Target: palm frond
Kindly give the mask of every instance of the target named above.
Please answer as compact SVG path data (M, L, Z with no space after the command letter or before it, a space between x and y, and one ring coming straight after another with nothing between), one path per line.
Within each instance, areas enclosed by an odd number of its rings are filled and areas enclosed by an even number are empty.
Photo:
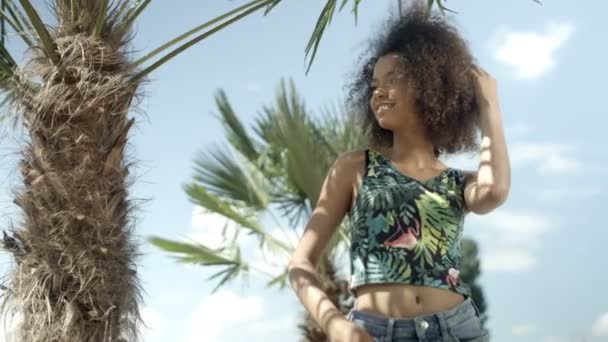
M282 81L275 100L275 105L271 107L265 107L260 116L256 119L255 132L263 142L265 158L273 168L264 170L268 176L276 178L273 200L277 205L281 215L289 219L290 225L297 225L301 219L311 212L312 207L317 200L319 190L331 161L337 157L337 150L333 149L329 140L330 135L323 132L318 125L307 113L307 109L299 97L292 82L289 87Z
M443 15L445 15L447 11L448 12L455 14L458 12L451 10L444 5L445 0L436 0L437 4L437 6ZM430 7L428 10L429 14L430 12Z
M272 249L281 249L285 251L289 251L290 247L270 234L261 227L259 223L249 218L244 214L239 213L231 204L215 196L203 187L197 184L189 184L184 187L185 191L192 202L214 213L219 214L237 223L240 227L250 231L247 233L256 235L261 242L262 246L266 245Z
M331 21L336 7L336 0L328 0L321 12L318 19L312 34L307 45L305 49L305 57L311 56L306 71L307 74L311 67L319 46L325 30Z
M321 131L320 133L330 146L338 153L342 153L358 149L362 149L367 145L365 135L363 131L362 126L357 119L357 117L348 112L344 105L334 105L330 106L326 106L321 109L321 120L317 125ZM334 156L337 157L336 153Z
M12 9L7 4L2 6L2 8L0 11L0 19L2 22L2 45L4 45L5 39L7 32L5 25L7 22L13 29L22 39L29 47L33 47L33 43L29 37L25 29L23 24Z
M195 171L194 180L206 189L218 197L230 199L231 202L237 202L251 210L258 211L267 209L269 202L270 192L268 183L260 173L253 167L246 168L250 163L246 160L239 161L230 155L225 149L218 147L208 152L201 153L195 161Z
M275 286L279 286L280 289L284 289L287 285L288 275L289 277L288 269L286 268L283 272L274 278L269 281L265 286L269 288Z
M134 66L139 66L160 53L198 32L212 25L236 14L241 13L202 34L199 35L168 53L150 66L139 72L133 77L133 81L137 82L182 52L206 38L237 21L257 11L270 3L273 0L254 0L247 4L239 7L199 26L179 36L151 52L145 56L134 62Z
M178 242L165 239L158 237L150 237L148 240L149 242L162 250L176 254L181 255L178 259L180 262L189 263L196 263L202 265L209 266L232 265L238 264L237 260L224 256L223 256L217 251L200 244L194 243Z
M337 4L337 0L327 0L327 1L319 16L305 49L305 58L309 58L306 74L310 71L324 33L326 28L330 24L335 12ZM357 24L358 18L358 9L361 0L354 0L352 9L355 19L355 24ZM348 1L349 0L343 0L338 10L339 12L344 8Z
M79 16L80 9L79 6L79 1L77 0L70 0L70 11L72 19L73 22L77 22L76 21ZM124 1L124 4L128 4L128 1Z
M0 18L0 44L3 45L5 44L5 38L7 34L6 29L6 25L4 16ZM1 0L0 6L0 10L3 12L5 11L7 6L6 1L8 0Z
M359 5L361 1L362 0L354 0L353 5L352 11L354 15L355 21L355 25L359 24L358 23L358 11Z
M233 255L225 255L224 250L213 250L201 244L195 243L177 242L153 236L147 239L153 245L167 252L172 253L174 257L178 262L206 266L224 266L224 269L207 278L210 280L223 276L212 291L212 293L230 281L249 271L249 266L246 262L242 260L239 249L235 247Z
M150 4L151 0L138 0L133 5L129 11L125 14L124 18L123 27L125 28L129 28L135 21L144 10Z
M308 114L304 103L300 98L292 81L288 89L283 81L277 97L276 118L281 138L281 142L286 150L286 168L288 176L307 197L310 203L316 203L318 199L320 188L325 177L328 164L327 152L319 145L313 132L313 123Z
M30 0L19 0L21 5L34 28L43 47L47 57L56 65L58 64L60 59L59 55L57 51L56 45L49 32L46 28L43 22L35 9L31 4Z
M103 30L106 20L106 15L108 11L109 2L111 2L108 0L95 0L100 2L99 11L97 15L97 19L95 27L94 36L98 38L101 34Z
M16 67L16 63L9 51L6 48L5 44L0 44L0 91L9 92L13 90L15 85L14 79L14 75Z
M216 105L220 113L221 121L224 126L228 141L230 142L233 147L249 160L253 162L259 158L259 152L258 152L254 142L248 134L241 121L235 113L224 91L220 91L216 94L215 99Z
M282 0L272 0L267 6L266 10L264 11L264 15L266 15L276 7Z

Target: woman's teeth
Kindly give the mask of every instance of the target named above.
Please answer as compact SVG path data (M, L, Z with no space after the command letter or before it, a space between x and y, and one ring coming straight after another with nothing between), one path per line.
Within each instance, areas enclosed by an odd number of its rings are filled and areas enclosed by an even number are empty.
M380 113L391 108L392 106L393 105L384 104L386 105L382 105L378 107L378 113Z

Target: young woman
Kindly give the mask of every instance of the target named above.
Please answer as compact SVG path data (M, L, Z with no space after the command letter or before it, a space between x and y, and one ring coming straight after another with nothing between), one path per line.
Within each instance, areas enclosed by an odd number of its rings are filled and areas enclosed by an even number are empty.
M336 160L324 182L319 200L290 262L290 283L302 303L333 342L405 341L457 341L476 342L489 341L489 334L481 325L479 312L471 299L469 287L459 279L460 249L464 219L466 213L486 214L501 205L507 197L510 186L510 170L495 80L475 64L465 42L445 19L433 16L427 17L422 9L411 7L406 14L391 21L381 35L373 41L370 54L350 88L350 104L362 114L369 140L369 149L346 153ZM350 289L356 299L356 306L345 318L320 288L315 268L336 228L348 213L351 225L351 270ZM472 150L479 151L480 162L477 170L465 171L445 166L437 157Z

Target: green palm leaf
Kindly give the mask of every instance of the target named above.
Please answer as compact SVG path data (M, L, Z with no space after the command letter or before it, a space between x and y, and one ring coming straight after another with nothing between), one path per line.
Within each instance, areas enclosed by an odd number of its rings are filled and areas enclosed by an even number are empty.
M59 63L60 58L58 53L56 47L55 43L45 26L37 12L34 8L29 0L19 0L22 6L30 21L38 35L38 39L39 39L43 47L47 57L56 65Z
M185 50L206 38L235 22L245 17L270 4L274 0L254 0L247 4L230 11L225 14L203 24L179 36L153 51L135 62L134 65L138 66L172 46L180 42L198 32L224 19L235 15L234 17L220 24L204 33L199 35L168 53L150 66L139 72L133 77L133 81L136 82L142 79L150 73L158 68Z
M226 130L226 135L228 140L231 144L234 147L244 156L250 161L255 162L259 157L259 153L254 142L248 134L240 120L233 110L224 91L219 91L215 97L216 105L220 113L222 122Z
M0 24L2 33L1 34L1 44L4 45L8 34L8 31L6 25L7 24L24 40L29 47L33 46L30 39L27 37L27 33L23 22L27 20L25 20L22 13L17 9L13 9L15 3L11 0L2 0L0 7Z
M239 249L235 247L233 255L229 256L222 255L222 250L219 251L213 250L201 244L180 242L171 241L157 237L150 237L148 240L151 244L165 251L173 254L177 261L183 263L196 264L204 266L224 266L224 269L207 278L210 280L223 276L212 291L212 293L216 291L223 286L240 275L246 274L249 270L249 265L242 260Z
M195 184L190 184L185 186L185 190L192 202L210 211L221 215L231 220L252 234L256 235L259 239L262 247L266 246L268 249L288 251L292 249L283 242L277 239L263 229L258 222L247 217L249 213L242 214L229 203L213 195L202 186Z
M151 0L138 0L126 14L124 17L123 27L127 28L131 27L131 26L139 16L151 2ZM124 2L127 3L129 2Z
M180 262L189 263L196 263L207 266L232 265L239 264L238 260L223 256L216 251L201 244L176 242L156 237L148 238L150 243L168 252L183 255L177 258Z
M195 173L194 180L219 197L224 198L228 198L244 205L253 210L258 211L266 209L268 205L271 190L269 184L256 168L246 160L237 161L227 153L225 149L217 148L206 153L201 153L195 162Z
M97 21L94 33L95 36L98 37L100 36L105 24L106 20L106 15L108 10L109 0L98 0L96 1L100 1L99 13L98 14Z

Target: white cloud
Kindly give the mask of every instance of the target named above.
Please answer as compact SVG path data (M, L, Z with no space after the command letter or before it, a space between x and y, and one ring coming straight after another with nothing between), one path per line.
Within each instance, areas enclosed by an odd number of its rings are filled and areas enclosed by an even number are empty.
M565 144L549 143L517 143L509 146L509 154L511 163L513 167L520 167L532 165L542 174L556 173L560 174L578 172L581 168L581 162L570 156L573 154L573 147Z
M257 296L242 296L230 290L219 290L219 291L203 299L190 317L188 323L184 342L196 342L200 341L213 342L226 342L224 336L231 331L243 331L250 328L250 326L258 324L263 314L263 303L261 297Z
M605 188L601 186L594 187L576 187L553 189L548 189L539 191L537 195L538 199L545 201L555 201L567 199L571 201L578 201L590 198L596 196L600 195L606 192Z
M542 32L531 31L517 31L503 28L498 30L492 42L494 53L494 57L500 62L513 68L517 79L526 80L536 79L542 76L551 70L556 64L555 57L555 53L564 43L568 41L574 31L574 27L571 23L563 22L553 22L547 24Z
M142 336L144 341L148 342L152 342L161 341L162 335L166 327L165 321L164 320L156 309L149 307L145 307L141 310L141 314L144 325L140 328Z
M481 261L483 270L489 272L525 272L533 270L538 265L534 253L535 249L541 247L544 236L553 230L556 224L546 217L537 213L521 212L500 208L490 214L486 215L473 215L467 218L470 233L481 245Z
M300 323L300 318L296 315L288 314L286 315L282 315L276 318L262 320L257 322L257 324L251 325L251 334L256 337L256 340L263 341L271 341L280 340L285 341L290 340L292 341L299 337L299 332L296 326ZM249 337L249 341L253 340Z
M555 225L550 219L540 214L521 212L500 208L490 214L472 216L470 219L477 227L476 231L480 233L480 238L489 244L498 242L504 246L513 247L538 247L541 243L543 238L546 233L550 232Z
M544 142L545 143L523 142L510 144L508 145L510 161L512 168L531 167L541 174L569 174L579 172L582 168L582 163L574 157L576 151L573 146L565 144ZM474 170L478 168L479 159L477 153L467 153L447 157L441 159L446 163L455 168ZM520 134L530 129L526 126L522 124L520 125L514 125L511 130Z
M513 326L511 330L514 335L518 336L522 336L529 335L536 331L536 326L532 324L519 324L521 325L517 325Z
M596 321L593 325L592 330L592 334L597 337L608 337L608 312L606 312L601 315Z
M536 265L536 259L529 251L522 249L506 249L502 250L493 251L490 253L482 255L481 260L481 265L483 272L521 272L530 271L534 269Z

